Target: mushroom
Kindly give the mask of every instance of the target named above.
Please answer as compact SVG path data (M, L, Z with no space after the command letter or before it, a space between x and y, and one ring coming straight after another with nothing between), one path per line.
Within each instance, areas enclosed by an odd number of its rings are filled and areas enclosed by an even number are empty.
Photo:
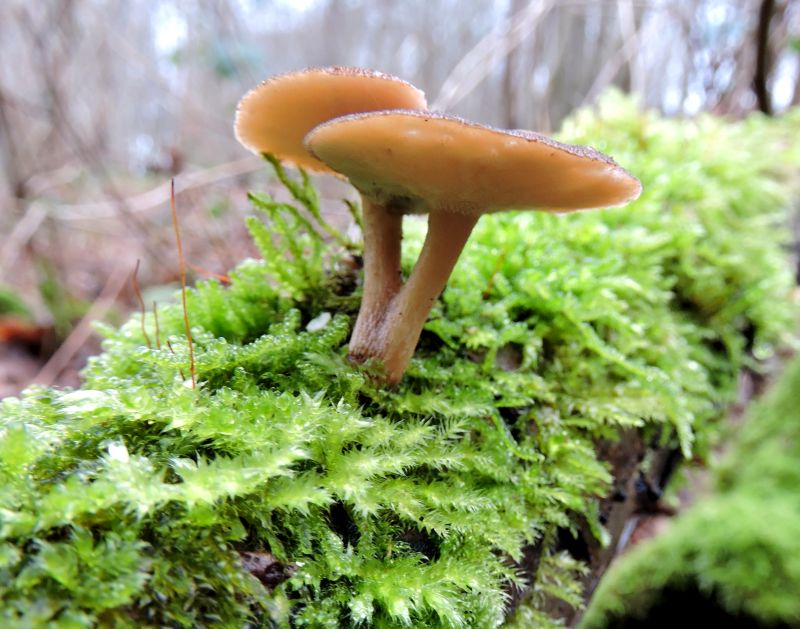
M588 147L567 145L530 131L495 129L446 115L424 111L394 110L350 115L325 122L307 134L305 144L311 153L335 171L346 176L362 196L364 220L364 283L362 303L349 345L350 360L361 363L373 358L382 367L384 380L391 385L399 382L412 356L431 308L443 288L478 218L485 213L517 209L535 209L556 212L623 205L640 196L640 182L606 156ZM428 213L428 230L421 253L408 280L403 285L400 266L402 215L410 213Z
M235 123L235 135L239 142L257 154L267 153L306 169L333 173L329 167L308 153L303 144L303 138L311 129L328 120L349 114L388 109L425 109L427 105L422 91L396 77L375 71L345 67L314 68L270 78L246 94L239 103Z

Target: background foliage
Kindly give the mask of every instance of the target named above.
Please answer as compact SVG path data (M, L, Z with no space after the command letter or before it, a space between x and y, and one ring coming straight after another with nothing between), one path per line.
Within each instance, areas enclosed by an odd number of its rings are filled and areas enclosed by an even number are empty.
M629 428L688 452L705 448L749 350L762 359L785 337L795 318L790 296L793 281L783 241L789 190L786 178L800 166L797 148L787 142L800 126L797 115L777 121L756 117L734 124L707 117L681 123L638 112L631 102L613 93L594 111L581 111L566 124L561 137L607 150L642 179L646 193L629 208L562 216L531 213L483 218L429 322L405 379L396 390L383 390L345 360L347 336L360 299L352 249L328 224L319 216L316 193L305 178L295 182L278 169L294 199L288 204L257 193L251 198L260 215L248 224L264 260L244 260L230 275L230 286L204 281L188 295L199 386L191 388L182 314L174 305L105 332L104 352L85 369L85 384L78 390L31 389L19 400L7 400L0 411L0 617L4 626L332 626L488 627L503 624L508 588L520 578L514 564L528 544L542 541L536 584L517 621L556 626L545 602L556 597L578 605L580 564L554 551L553 536L585 518L602 537L597 501L608 490L609 474L594 452L595 442ZM277 575L265 585L242 567L244 551L269 556ZM409 267L420 244L422 227L410 222L404 261Z

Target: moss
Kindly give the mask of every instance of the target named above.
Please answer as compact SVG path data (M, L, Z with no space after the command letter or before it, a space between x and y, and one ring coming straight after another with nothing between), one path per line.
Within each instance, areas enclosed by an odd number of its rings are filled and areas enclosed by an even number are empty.
M600 534L597 500L609 490L610 475L595 453L594 444L632 427L651 439L702 452L751 344L765 357L792 325L791 277L782 247L786 187L775 168L789 122L752 121L731 125L709 118L680 124L637 113L631 103L612 95L599 112L582 112L564 129L565 140L591 140L643 178L646 194L629 208L561 217L533 213L483 218L431 318L406 376L397 390L382 390L346 361L346 342L360 299L346 262L353 246L323 222L309 180L293 181L278 168L295 201L281 204L259 194L251 198L262 216L247 222L265 259L244 261L231 274L231 286L203 282L188 294L199 387L187 385L188 357L181 311L169 306L159 310L160 347L146 348L137 316L120 329L106 329L103 353L91 361L80 390L33 389L0 409L0 616L3 626L365 626L492 627L503 623L508 590L521 579L514 562L532 542L541 544L536 584L517 620L556 625L545 604L554 597L579 606L581 563L554 551L556 532L586 520ZM267 557L273 571L268 587L242 567L243 551ZM421 244L420 223L407 224L406 269ZM144 322L155 339L155 320ZM327 248L322 235L339 241Z
M795 359L772 394L753 409L726 460L716 471L717 494L678 518L667 533L649 542L622 559L601 584L583 622L582 627L618 627L624 622L653 617L659 607L675 603L676 592L695 591L710 601L712 608L731 617L748 617L758 626L796 626L800 621L800 503L797 493L800 476L800 359ZM685 608L677 617L687 620Z

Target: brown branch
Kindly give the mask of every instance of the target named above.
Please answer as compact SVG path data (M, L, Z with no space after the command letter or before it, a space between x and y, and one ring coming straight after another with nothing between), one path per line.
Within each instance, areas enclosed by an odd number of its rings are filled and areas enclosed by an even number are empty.
M156 348L160 350L161 346L160 339L160 331L159 322L158 318L157 305L153 300L152 309L154 319L155 331L155 340Z
M769 34L770 24L774 10L775 4L774 0L762 0L759 12L759 18L756 36L756 65L753 86L757 99L759 110L768 115L772 115L772 107L767 82L769 71Z
M140 267L140 260L137 259L134 271L131 277L132 287L140 307L141 321L141 330L148 349L152 348L151 342L145 326L145 319L146 315L145 306L141 291L138 282L138 271Z

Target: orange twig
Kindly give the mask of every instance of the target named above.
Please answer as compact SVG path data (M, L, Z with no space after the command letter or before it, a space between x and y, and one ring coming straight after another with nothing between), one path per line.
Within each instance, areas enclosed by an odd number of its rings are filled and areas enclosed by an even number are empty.
M167 339L166 344L170 352L175 356L175 352L173 348L169 339ZM182 380L185 380L185 376L183 370L180 368L178 368L179 374Z
M187 310L186 293L186 266L180 234L175 199L175 195L174 178L171 178L170 203L173 225L176 239L179 261L179 269L181 284L181 291L183 315L189 349L190 367L190 372L193 390L196 386L196 381L195 366L193 344Z
M145 318L146 314L145 310L145 306L140 288L138 282L138 271L140 267L140 261L138 258L131 279L133 290L140 307L141 321L141 330L148 349L152 349L150 338L146 331L145 322Z
M228 285L232 282L228 276L210 271L206 269L190 263L188 265L190 269L202 275L212 277L220 281L224 285Z

